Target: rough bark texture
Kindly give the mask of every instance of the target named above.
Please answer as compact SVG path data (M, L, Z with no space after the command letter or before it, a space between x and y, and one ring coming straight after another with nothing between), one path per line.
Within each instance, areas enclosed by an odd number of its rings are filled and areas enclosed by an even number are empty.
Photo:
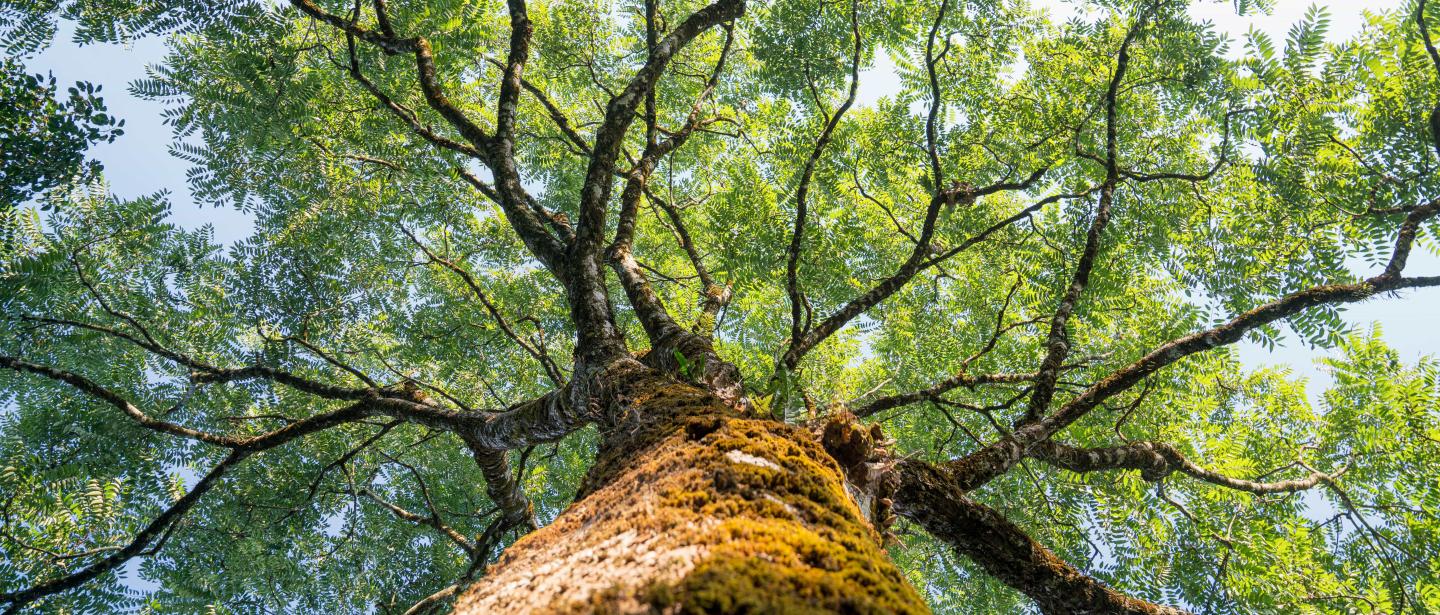
M868 523L846 489L844 471L808 430L743 415L710 392L648 373L607 393L606 404L621 404L624 418L608 428L608 437L576 503L550 525L516 543L457 602L455 613L925 613L928 608L882 551L879 535Z
M900 483L895 502L896 512L917 522L931 534L950 544L991 575L1030 597L1045 615L1123 614L1128 615L1185 615L1185 611L1136 599L1117 592L1071 566L996 511L970 499L942 469L924 462L904 461L897 466L896 478Z

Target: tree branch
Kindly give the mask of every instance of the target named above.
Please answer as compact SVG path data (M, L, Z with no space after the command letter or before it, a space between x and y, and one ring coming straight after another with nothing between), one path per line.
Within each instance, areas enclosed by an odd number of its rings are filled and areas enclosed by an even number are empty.
M75 588L101 575L118 568L145 549L150 542L165 533L169 527L191 510L203 495L216 485L224 475L252 453L248 450L235 450L207 473L183 496L167 508L135 536L130 543L102 559L75 572L43 582L26 589L7 593L0 593L0 603L10 603L9 607L3 612L7 615L20 612L25 606L38 599Z
M1071 281L1053 316L1046 344L1047 353L1037 370L1038 374L1027 410L1019 424L1029 423L1039 418L1048 408L1053 398L1061 367L1070 351L1070 347L1067 325L1081 295L1087 286L1099 253L1102 235L1111 217L1115 191L1120 178L1118 159L1118 100L1119 90L1129 65L1130 49L1155 8L1157 4L1152 4L1143 10L1127 33L1120 47L1115 68L1105 96L1106 143L1105 178L1101 185L1099 201L1095 215L1087 233L1086 242Z
M358 489L358 495L367 497L399 518L411 522L433 528L448 539L469 556L473 558L477 556L476 545L455 529L444 523L431 498L428 487L419 472L412 466L389 455L384 455L388 460L404 468L415 478L430 514L428 516L415 513L386 500L367 488Z
M581 197L577 239L571 250L571 256L594 259L598 254L604 229L605 211L611 188L611 180L624 135L633 121L636 109L654 86L674 55L702 33L721 23L739 18L745 11L745 0L718 0L693 13L663 39L655 45L645 64L632 78L624 90L609 101L603 121L596 135Z
M456 594L460 588L460 584L453 584L441 589L417 602L404 612L402 615L419 615L430 612L430 609L437 606L442 602L448 599Z
M896 469L899 483L894 504L896 513L916 521L931 534L949 544L991 575L1034 600L1042 613L1049 615L1068 615L1078 613L1103 613L1149 615L1178 615L1186 613L1176 608L1158 605L1126 596L1084 574L1057 556L995 510L967 498L964 491L941 469L921 461L901 461Z
M852 409L852 413L861 418L869 417L886 410L907 405L935 399L947 392L960 387L973 388L977 386L992 384L1027 383L1035 379L1035 374L1009 373L985 374L974 375L962 372L956 374L922 390L882 397Z
M684 126L663 141L655 141L654 126L647 125L647 143L640 159L626 177L626 183L621 195L621 208L614 240L607 250L607 257L643 327L653 348L672 345L671 339L694 334L679 327L654 291L631 251L640 202L647 195L669 211L669 207L648 191L647 183L660 159L682 146L700 124L700 111L706 99L712 94L724 67L734 39L733 26L728 23L723 26L726 36L719 58L704 88L694 104ZM682 243L698 267L703 270L688 235L680 228ZM647 94L647 122L653 122L653 103ZM706 353L713 356L713 349Z
M425 37L402 38L364 28L353 20L348 20L324 11L311 0L291 0L292 4L306 14L342 31L349 37L358 38L374 45L388 55L407 53L414 54L418 81L427 103L476 148L483 151L491 138L446 96L438 78L432 50L429 42ZM383 3L376 3L375 8L384 30L390 30L388 18L384 13Z
M260 365L231 369L217 367L161 345L143 324L136 318L111 306L104 296L85 274L79 263L72 255L72 263L79 279L104 312L122 321L140 333L140 337L115 328L79 321L21 314L20 319L32 322L83 329L126 341L192 371L189 379L196 384L217 383L261 378L277 382L303 392L330 399L359 399L365 395L366 389L337 386L300 376L285 370ZM363 374L349 370L367 384L374 385ZM317 351L326 361L336 364L332 359Z
M507 0L511 29L510 44L499 92L496 115L496 134L491 144L488 163L494 177L497 201L505 212L507 219L530 250L568 288L573 268L566 256L567 246L549 233L531 210L535 204L525 189L515 162L515 132L524 66L527 60L532 27L524 0Z
M483 158L484 153L472 145L457 141L439 134L423 123L412 109L395 101L368 78L364 73L361 67L354 37L346 35L347 51L349 58L347 70L353 80L357 83L394 115L407 124L414 133L438 147L454 151L473 158Z
M586 155L590 152L590 145L585 140L574 128L564 113L544 91L529 81L522 77L518 80L522 88L533 96L545 109L554 124L577 149L579 154ZM488 62L503 71L507 70L508 65L491 58L486 58Z
M14 371L39 375L68 385L90 396L101 400L119 409L139 425L151 430L183 438L234 449L241 448L241 439L193 429L174 423L153 418L147 415L121 396L78 374L24 361L14 357L0 355L0 366Z
M828 117L803 168L796 191L796 210L793 230L787 252L786 287L791 309L790 349L794 349L801 341L809 326L809 322L802 318L804 300L799 286L798 269L807 214L807 199L815 170L840 121L856 100L863 43L859 27L858 0L852 0L850 8L850 21L853 43L849 84L847 97L837 110ZM944 3L940 12L944 14Z
M1029 453L1030 456L1055 466L1077 473L1114 470L1139 470L1144 479L1152 482L1160 480L1176 471L1205 482L1234 490L1258 494L1288 493L1310 489L1334 481L1335 475L1313 472L1303 478L1271 482L1260 482L1234 478L1202 468L1191 461L1168 443L1144 441L1135 442L1120 446L1095 448L1079 448L1052 441L1038 443Z
M731 290L728 285L723 286L716 283L686 226L677 207L649 191L648 186L646 192L648 199L667 215L680 247L687 255L704 290L700 317L690 331L705 337L713 336L716 315L731 299Z
M612 187L612 178L625 135L634 119L635 111L655 85L673 56L701 34L719 24L740 17L745 9L745 0L719 0L693 13L664 38L653 46L645 64L631 79L624 90L612 98L607 105L604 119L596 134L586 175L581 192L576 237L565 254L574 272L567 285L571 301L571 314L579 336L577 344L577 363L599 365L625 354L623 341L614 325L604 282L600 250L605 228L606 211ZM648 317L652 326L668 329L663 321L670 317L652 311ZM650 304L644 309L653 310L657 304Z
M1190 355L1237 342L1248 332L1316 306L1361 301L1380 293L1412 288L1440 286L1440 276L1404 278L1400 275L1420 225L1440 213L1440 198L1412 210L1400 227L1391 259L1381 274L1356 283L1318 286L1299 291L1253 309L1219 326L1180 337L1161 345L1137 360L1105 377L1051 415L1015 430L1012 435L947 464L964 489L971 490L1004 473L1027 454L1031 448L1074 422L1106 400L1133 387L1149 375Z
M932 244L937 216L948 197L941 193L932 199L922 231L910 256L892 275L882 280L868 291L849 302L807 332L799 344L792 345L783 358L783 365L792 370L803 356L852 320L887 299L902 288L918 274L945 261L984 241L995 233L1028 217L1048 205L1067 199L1088 195L1093 188L1077 193L1065 193L1049 196L994 224L957 245L937 255L933 255ZM972 192L977 195L994 194L1002 191L1027 189L1039 181L1049 169L1040 169L1020 183L1000 182Z
M565 274L562 257L564 246L552 236L526 207L534 202L525 191L514 164L513 135L515 104L518 93L519 67L527 50L530 25L522 1L512 0L512 56L500 93L500 109L497 115L497 134L491 138L446 97L439 83L429 42L423 37L401 39L391 33L383 2L374 3L383 32L377 32L361 27L357 23L323 11L310 0L290 0L307 14L344 32L346 36L350 75L387 108L409 125L414 132L439 147L452 150L485 162L497 179L497 188L492 195L505 211L507 219L530 251L563 282ZM413 111L391 99L362 73L355 44L356 39L372 43L388 55L414 53L422 92L428 104L458 130L467 142L461 143L440 135L424 125Z
M179 519L195 506L203 495L218 483L221 477L249 456L281 445L304 436L367 416L366 404L362 402L295 422L274 431L222 445L232 448L231 453L181 497L138 533L132 541L104 558L76 572L44 582L23 590L0 594L0 603L11 603L5 614L16 613L26 605L42 597L72 589L120 566L142 552L155 539L168 533Z
M565 378L551 358L533 345L521 338L489 298L472 275L453 261L439 256L421 241L408 229L402 227L402 231L427 257L431 263L437 264L452 272L462 280L500 328L505 336L540 363L555 386L560 387L564 386Z
M615 235L609 250L613 251L621 247L629 247L633 242L633 236L638 215L639 205L642 195L654 196L649 191L647 183L659 161L682 146L703 123L700 113L706 100L712 95L723 71L734 41L733 23L721 24L726 34L719 58L704 87L693 105L684 125L662 141L654 140L653 130L647 130L647 142L640 158L629 172L625 173L626 185L622 191L620 212Z
M534 516L533 507L511 468L507 456L506 451L486 448L473 440L465 438L465 442L471 450L476 463L486 480L486 494L502 510L501 523L507 531L515 528L524 527L532 531L538 528L538 523ZM476 553L477 557L485 558L487 553Z

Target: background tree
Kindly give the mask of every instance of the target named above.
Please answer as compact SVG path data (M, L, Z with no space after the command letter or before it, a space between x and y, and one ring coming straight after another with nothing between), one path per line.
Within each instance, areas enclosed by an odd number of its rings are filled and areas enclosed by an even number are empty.
M1440 608L1437 366L1401 364L1377 335L1345 331L1342 305L1440 283L1405 269L1413 248L1433 242L1440 205L1437 54L1425 1L1371 21L1351 43L1324 45L1325 15L1315 10L1281 44L1257 33L1232 44L1171 0L1095 1L1093 17L1052 24L1021 2L691 2L294 1L290 2L19 2L2 25L40 33L69 18L83 41L168 33L174 53L134 90L165 102L199 197L254 213L256 234L228 248L169 223L163 197L123 201L82 189L42 222L32 209L7 211L0 346L5 401L0 478L0 603L10 611L471 612L690 610L696 612L1430 612ZM1229 346L1248 336L1273 343L1283 333L1337 349L1336 386L1315 404L1285 371L1243 371ZM858 81L882 53L898 66L899 91L873 105L856 105ZM141 593L123 582L135 566L157 589Z

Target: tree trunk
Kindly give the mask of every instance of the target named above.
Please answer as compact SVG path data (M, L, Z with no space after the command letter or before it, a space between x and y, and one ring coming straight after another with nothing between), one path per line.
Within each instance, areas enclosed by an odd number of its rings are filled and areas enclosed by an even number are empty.
M606 410L623 410L615 422L575 503L552 524L518 541L457 601L456 614L549 613L924 613L929 609L882 551L879 533L869 524L847 489L841 465L804 429L742 414L701 389L644 370L602 397Z

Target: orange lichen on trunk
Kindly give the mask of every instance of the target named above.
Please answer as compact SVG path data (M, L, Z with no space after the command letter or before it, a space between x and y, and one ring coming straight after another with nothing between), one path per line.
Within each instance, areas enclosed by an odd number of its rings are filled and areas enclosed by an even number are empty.
M590 475L584 495L552 524L514 544L456 604L456 613L925 613L928 609L884 553L878 536L847 493L841 468L808 431L772 421L741 416L708 393L684 384L651 381L623 400L637 419L617 426Z

